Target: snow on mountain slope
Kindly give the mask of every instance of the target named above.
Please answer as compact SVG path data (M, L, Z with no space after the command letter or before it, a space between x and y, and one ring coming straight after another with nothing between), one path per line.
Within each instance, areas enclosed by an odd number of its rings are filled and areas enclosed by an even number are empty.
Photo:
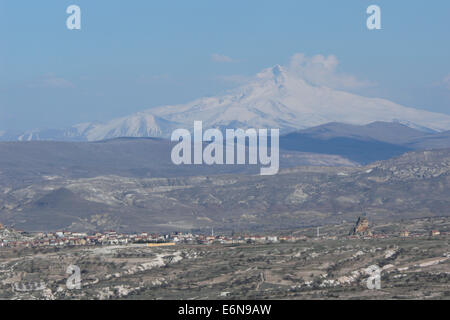
M54 130L38 130L30 131L18 136L17 140L21 141L42 140L80 141L94 141L110 139L120 137L165 137L181 125L168 121L147 113L137 113L130 116L112 120L106 123L84 123L76 125L68 129Z
M225 96L199 99L185 105L167 106L153 109L146 111L171 121L176 121L191 126L194 120L203 120L205 127L228 127L238 124L244 127L267 128L279 128L284 132L316 126L331 122L337 122L361 125L369 124L375 121L398 122L417 129L441 131L450 130L450 116L405 107L384 99L369 98L325 87L313 86L278 65L258 74L253 81Z
M78 130L79 134L85 137L87 141L92 141L108 139L120 137L156 137L165 136L180 126L181 125L163 119L147 113L137 113L130 116L116 119L104 124L84 124L73 126Z
M18 140L63 140L92 141L123 137L169 137L174 129L179 128L192 129L194 121L203 120L203 128L280 128L281 134L317 126L332 122L359 125L366 125L375 121L396 122L422 131L435 132L450 130L450 115L441 114L405 107L384 99L370 98L322 86L313 85L282 66L277 65L272 68L265 69L246 84L223 96L202 98L186 104L158 107L104 123L90 123L80 124L64 130L37 130L28 132L17 137Z

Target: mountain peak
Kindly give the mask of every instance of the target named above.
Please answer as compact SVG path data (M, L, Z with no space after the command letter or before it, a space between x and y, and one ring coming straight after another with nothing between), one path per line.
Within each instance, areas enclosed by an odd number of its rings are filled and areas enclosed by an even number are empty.
M278 84L286 80L288 72L285 68L277 64L277 65L274 66L270 68L268 68L259 73L257 76L258 79L271 80Z
M279 76L285 72L284 68L277 64L273 67L272 68L272 72L274 75L275 76Z

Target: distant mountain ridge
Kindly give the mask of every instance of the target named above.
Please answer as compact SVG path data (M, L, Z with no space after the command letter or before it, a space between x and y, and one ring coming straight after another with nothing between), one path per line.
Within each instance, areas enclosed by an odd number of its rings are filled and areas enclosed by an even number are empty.
M157 137L168 138L175 128L191 129L195 120L202 120L205 128L278 128L285 134L334 122L344 123L350 125L366 125L377 121L404 124L405 126L429 133L440 132L450 130L450 115L436 113L405 107L384 99L363 97L358 95L325 87L312 85L283 67L277 65L272 68L265 69L247 83L225 95L198 99L187 104L158 107L103 123L88 123L80 124L64 129L34 130L19 134L13 134L6 132L0 133L0 140L13 140L28 141L32 140L75 141L95 141L121 137Z
M410 143L416 139L419 139L423 137L433 135L428 133L411 128L403 124L394 122L384 122L379 121L364 125L352 125L334 122L303 130L298 131L297 133L313 136L317 138L327 139L337 137L345 137L363 140L374 140L394 144L398 144L402 145Z
M352 125L334 122L315 127L290 133L280 138L280 147L285 150L337 155L362 164L366 164L380 160L386 160L412 150L426 150L450 148L450 131L439 133L426 133L409 127L399 123L377 122L371 123L367 125Z

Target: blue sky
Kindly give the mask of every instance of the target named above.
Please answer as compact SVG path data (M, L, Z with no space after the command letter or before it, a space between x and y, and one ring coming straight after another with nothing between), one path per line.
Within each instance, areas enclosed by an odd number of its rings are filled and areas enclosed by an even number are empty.
M38 128L59 128L81 122L98 120L103 121L160 105L188 102L195 98L222 93L239 83L231 80L249 76L275 64L288 65L293 54L302 53L309 57L319 54L335 56L339 62L338 71L372 85L348 89L363 95L387 98L407 106L450 114L450 2L446 0L426 1L379 1L349 0L345 1L249 0L132 1L114 0L50 0L40 1L18 0L0 0L0 130L20 130ZM382 30L370 31L366 28L366 8L372 4L380 5L382 12ZM82 14L82 30L71 30L66 29L66 8L73 3L81 7Z

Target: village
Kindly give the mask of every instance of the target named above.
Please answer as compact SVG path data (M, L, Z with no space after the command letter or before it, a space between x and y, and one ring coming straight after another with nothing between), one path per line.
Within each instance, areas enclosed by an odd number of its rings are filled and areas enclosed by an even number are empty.
M98 232L91 234L84 232L79 232L65 231L29 233L0 225L0 247L23 248L50 247L91 246L125 245L130 244L146 244L150 247L167 246L173 246L181 244L194 245L224 245L247 244L263 244L306 241L350 239L361 240L399 238L422 238L443 236L448 235L448 232L436 230L417 232L411 232L404 230L397 232L373 233L370 228L368 219L364 216L360 216L353 227L348 234L342 236L329 234L320 234L320 227L316 227L316 233L312 235L298 234L283 235L281 234L267 234L263 235L253 234L229 235L215 235L212 228L210 235L204 234L198 234L190 232L175 232L164 234L149 233L145 232L132 234L120 233L114 231Z
M53 233L37 233L26 239L19 241L12 241L4 238L0 238L0 247L55 247L78 246L97 246L114 245L139 244L148 244L148 246L167 246L179 244L196 244L200 245L215 244L233 244L256 243L274 243L282 241L294 242L308 239L304 236L263 236L259 235L239 236L210 235L176 232L161 235L148 233L130 234L118 233L114 231L100 232L90 235L88 233L65 231L58 231Z

